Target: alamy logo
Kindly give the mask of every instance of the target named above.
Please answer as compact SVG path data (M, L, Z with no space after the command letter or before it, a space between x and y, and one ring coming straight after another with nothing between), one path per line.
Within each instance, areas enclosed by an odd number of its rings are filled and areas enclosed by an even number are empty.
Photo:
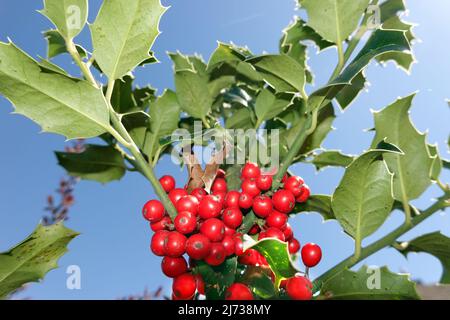
M67 24L67 28L70 30L77 30L81 29L81 10L78 6L74 5L72 5L67 8L67 20L66 18Z
M366 285L369 290L376 290L381 289L381 272L379 267L375 266L372 266L367 268L367 274L371 274L370 275L367 279Z
M67 289L72 290L81 290L81 268L77 265L71 265L67 267L66 272L69 276L67 277L66 284Z
M370 29L378 29L381 25L381 14L380 7L377 5L369 5L367 9L368 18L367 23L367 28Z

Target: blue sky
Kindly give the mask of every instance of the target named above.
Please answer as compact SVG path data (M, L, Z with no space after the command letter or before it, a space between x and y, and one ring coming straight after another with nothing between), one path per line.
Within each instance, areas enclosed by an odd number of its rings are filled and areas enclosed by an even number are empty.
M142 204L154 195L147 181L137 174L129 174L123 180L103 186L92 182L81 182L76 189L76 204L71 211L71 219L66 225L82 233L70 246L70 251L60 261L60 268L49 273L42 283L33 285L18 297L46 299L113 299L140 292L146 287L153 289L159 286L170 287L170 282L160 273L160 258L151 255L148 248L151 234L140 213ZM373 134L361 132L374 126L370 109L378 110L400 97L418 91L411 116L420 131L429 131L428 142L439 144L441 154L448 155L445 142L450 132L450 111L445 102L450 95L448 76L450 69L448 31L450 27L448 16L450 4L447 0L424 1L408 0L409 20L418 24L414 31L421 41L414 46L417 61L410 76L389 63L385 68L372 63L367 73L371 86L345 114L341 114L334 124L336 128L324 143L324 147L342 150L347 153L360 153L369 146ZM140 85L150 83L161 91L167 87L173 87L172 68L165 52L179 50L184 53L198 53L207 58L214 49L218 40L242 45L247 44L255 53L276 52L281 32L296 13L294 0L235 0L219 1L197 0L173 1L165 0L163 4L172 6L161 21L162 33L153 49L162 63L141 69L135 74ZM64 171L57 166L53 151L64 149L64 138L51 134L39 134L39 127L24 117L10 114L12 108L7 100L0 98L0 135L2 139L0 165L0 251L4 251L27 236L36 226L43 214L46 196L55 189ZM44 56L47 46L40 32L51 26L36 10L41 9L40 1L24 1L0 0L0 40L6 41L8 37L33 56ZM323 261L311 274L318 275L349 255L353 248L352 240L343 233L336 222L324 223L318 213L297 216L292 222L301 242L317 242L322 246L324 253ZM440 279L441 267L437 259L425 254L411 254L407 260L390 248L373 255L364 262L371 265L389 265L392 271L410 272L413 278L432 283ZM342 169L329 169L318 174L310 166L296 165L294 171L305 178L315 193L331 193L343 174ZM332 48L317 56L311 51L310 63L316 75L316 82L319 86L328 78L336 59L336 52ZM450 236L450 220L448 212L436 215L402 238L406 240L422 233L439 230ZM66 268L70 265L79 265L82 272L82 290L66 290ZM186 174L168 161L164 161L156 169L158 176L171 172L181 181L185 181ZM394 213L378 232L365 240L370 242L402 222L401 213ZM428 207L431 198L440 193L434 185L415 204L419 207ZM66 56L55 60L74 74L79 73ZM89 21L93 21L100 1L91 1L91 12ZM77 40L90 48L89 35L86 31ZM450 181L450 177L447 172L443 180Z

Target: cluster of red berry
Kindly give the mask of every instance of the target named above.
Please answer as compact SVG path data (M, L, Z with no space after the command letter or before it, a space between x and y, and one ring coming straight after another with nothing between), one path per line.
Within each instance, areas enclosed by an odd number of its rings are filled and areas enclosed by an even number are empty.
M234 190L228 191L224 170L219 171L212 185L210 194L203 188L194 189L190 194L183 188L176 188L176 183L173 177L166 175L159 180L178 213L174 221L168 216L162 203L157 200L150 200L144 205L143 216L149 221L154 234L151 241L151 250L155 255L164 257L161 263L163 274L174 279L172 299L192 299L196 292L204 295L204 284L200 276L192 274L183 255L188 255L191 264L201 260L212 266L221 265L227 257L236 255L240 264L249 265L268 266L266 259L257 251L253 249L243 250L242 234L239 230L247 213L252 211L260 220L249 229L248 234L259 239L275 238L288 243L289 253L296 254L300 249L300 242L294 238L293 231L288 222L288 214L292 212L296 202L306 202L311 192L308 187L300 177L286 175L283 180L283 188L273 193L271 197L262 193L270 194L272 183L272 176L263 174L257 164L247 163L243 168L241 174L242 181L241 192ZM306 277L294 277L281 284L292 299L311 299L311 284ZM236 283L227 288L225 297L230 300L249 300L254 298L251 290L244 284ZM302 248L301 255L304 263L308 268L317 265L321 258L321 250L316 244L307 244Z

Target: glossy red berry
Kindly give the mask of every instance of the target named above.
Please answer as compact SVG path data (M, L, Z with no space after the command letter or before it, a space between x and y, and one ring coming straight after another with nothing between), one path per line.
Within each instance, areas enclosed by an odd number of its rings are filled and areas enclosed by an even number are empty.
M157 231L152 237L150 246L153 253L158 256L162 256L166 255L166 244L168 240L168 237L170 232L165 230L160 230L162 231Z
M259 238L257 239L261 240L267 238L275 238L280 240L281 241L285 241L285 237L283 232L280 230L276 228L269 228L263 232L261 232Z
M299 276L289 278L286 284L286 289L287 293L291 299L296 300L311 300L312 296L312 284L307 278Z
M173 294L179 299L191 299L195 293L195 292L197 288L197 281L194 275L187 273L185 273L175 278L172 286Z
M189 212L195 215L197 214L200 201L194 196L192 195L186 195L179 199L176 204L176 209L179 213L182 212Z
M186 246L186 252L189 256L191 258L195 260L201 260L205 258L209 253L211 247L211 243L209 239L205 236L202 234L195 234L191 236L187 239Z
M302 191L302 187L304 183L303 179L297 176L292 176L288 178L287 179L284 184L284 189L288 190L289 191L296 197L300 195Z
M205 189L201 188L194 188L196 189L192 190L191 195L194 196L200 201L206 196L208 195L208 194Z
M238 191L232 190L234 191L229 191L226 195L224 202L224 207L226 208L239 207L239 202L240 192Z
M222 209L224 206L225 199L226 195L226 192L215 192L213 195L215 196L221 207Z
M189 195L188 194L186 190L182 188L176 188L172 190L171 190L168 195L169 198L175 206L178 201L178 200L187 195Z
M281 230L285 230L288 219L288 216L285 214L277 211L273 211L267 216L266 221L266 225L269 227L277 228Z
M273 206L271 198L263 195L259 196L258 196L253 199L253 205L252 207L255 214L260 217L263 218L267 217L273 210Z
M225 232L224 223L220 220L216 218L212 218L205 220L202 224L199 231L213 242L217 242L220 241L224 238Z
M239 263L246 265L255 265L259 263L260 259L260 254L257 250L253 249L250 248L243 252L243 254L239 255L239 257L238 259Z
M271 175L261 175L257 178L256 183L258 188L263 191L266 191L270 189L272 185L273 181L273 179Z
M212 266L218 266L222 264L225 261L226 255L225 249L222 243L218 242L211 244L210 252L209 253L204 260L206 263Z
M205 295L205 284L201 275L198 274L196 275L195 276L197 284L197 290L199 294Z
M293 238L288 243L288 247L290 255L291 254L296 254L300 249L300 243L297 239Z
M286 182L289 177L289 176L286 172L286 175L285 173L281 181L283 184L286 183Z
M321 248L316 244L312 243L308 243L303 246L301 253L302 260L305 266L309 267L313 267L317 265L320 261L322 257L322 253Z
M258 224L254 224L250 229L248 232L249 235L253 235L258 234L261 230L260 226Z
M164 217L165 213L165 209L163 205L160 201L156 200L149 200L144 206L142 210L143 217L147 220L151 222L155 222L159 221Z
M297 202L299 203L303 203L305 202L309 199L310 195L310 189L307 185L303 185L302 188L301 193L296 199Z
M175 180L172 176L168 175L165 175L159 179L159 181L162 187L166 193L168 193L175 188L176 185L176 181Z
M278 190L278 191L274 193L273 198L272 196L273 205L275 209L283 213L290 213L293 209L295 205L295 198L291 192L286 190Z
M217 171L216 178L225 178L226 174L226 172L222 169L218 169Z
M252 207L253 203L253 198L249 195L245 193L241 193L238 201L239 207L243 209L248 209Z
M216 178L214 181L212 186L211 189L213 193L220 192L227 192L227 184L225 179L223 178Z
M292 227L288 224L290 223L287 223L285 229L284 227L283 233L285 237L285 241L288 241L292 239L294 235L293 232Z
M224 227L225 231L225 233L224 231L225 236L234 236L236 232L236 230L225 225Z
M218 217L220 215L222 208L219 198L213 195L208 195L203 198L199 205L198 211L199 215L202 219L206 219Z
M167 230L171 224L172 222L169 216L164 216L162 219L156 222L151 223L150 226L152 230L152 231L156 232L162 230Z
M242 223L243 219L243 215L239 208L234 207L232 208L228 208L223 211L222 218L223 221L226 226L233 229L237 229Z
M254 163L253 163L250 162L246 163L242 170L241 175L242 178L245 179L256 179L260 176L261 172L261 171L258 165Z
M241 283L234 283L226 290L225 297L226 300L253 300L253 295L250 289L245 285Z
M242 255L244 251L243 248L243 242L241 238L235 236L233 238L235 245L235 254L238 256Z
M235 252L235 242L231 236L225 236L221 242L225 250L225 252L226 256L230 256L234 254Z
M185 253L187 238L182 234L176 231L171 231L167 237L167 238L165 246L166 255L172 257L177 257L181 256Z
M173 278L177 277L182 274L186 273L188 268L186 260L182 257L177 257L175 258L167 256L163 258L161 265L162 270L164 274L168 277Z
M256 182L255 180L254 180L247 179L243 181L241 186L242 192L247 194L253 198L261 193L261 190L257 187Z
M183 234L187 234L191 233L196 229L197 225L196 217L192 213L187 211L179 212L175 219L174 223L175 229L179 232Z

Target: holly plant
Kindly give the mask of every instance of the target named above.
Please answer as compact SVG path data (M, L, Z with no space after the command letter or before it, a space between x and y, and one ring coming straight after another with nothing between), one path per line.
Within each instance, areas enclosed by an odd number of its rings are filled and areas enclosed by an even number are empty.
M391 247L406 255L410 252L426 252L438 258L445 269L440 283L450 283L450 239L437 231L400 243L399 238L437 212L450 206L450 187L440 180L441 171L449 168L449 162L441 159L437 146L428 143L425 135L415 128L409 116L415 93L405 97L374 113L373 141L361 155L353 156L321 148L337 115L345 116L345 111L366 86L365 68L373 61L384 63L390 61L409 72L414 59L411 46L414 39L412 25L400 17L406 9L403 0L299 0L298 4L307 19L297 18L283 30L278 53L254 54L249 48L220 42L206 63L200 56L168 53L173 63L175 90L167 89L158 97L154 88L134 85L133 71L158 61L151 49L159 34L159 22L166 10L158 0L105 0L89 30L92 37L92 53L74 40L87 26L88 0L44 0L42 14L53 23L54 29L43 32L48 44L47 58L34 59L12 43L0 43L0 93L12 103L16 113L24 115L41 126L43 131L62 135L68 139L88 139L82 152L55 152L59 163L73 177L105 183L122 178L127 172L137 172L149 181L158 199L148 200L141 212L152 228L151 252L162 257L162 272L173 280L173 299L264 299L418 299L415 284L405 275L393 273L385 267L379 269L381 284L377 289L367 285L368 266L355 271L352 267L383 248ZM39 225L31 237L0 256L0 298L26 283L39 280L52 268L76 234L60 223L48 226ZM300 244L287 220L304 212L315 212L338 222L347 235L354 240L354 253L317 278L310 279L309 270L320 262L322 255L320 245L312 243ZM332 195L315 194L301 177L291 174L289 167L301 162L320 168L331 166L345 168L345 173ZM336 65L327 82L312 86L314 75L307 63L309 50L323 51L328 48L337 48ZM179 160L188 169L189 179L178 184L169 173L162 177L155 177L154 169L165 155ZM394 210L404 211L404 221L399 227L365 247L361 242L380 228ZM432 184L438 185L443 193L427 208L417 208L411 202L421 197ZM71 75L52 60L58 55L70 55L83 76ZM212 144L215 148L205 166L197 159L198 151ZM279 164L255 156L260 148L279 155ZM236 152L241 152L240 161L225 161ZM245 137L239 142L230 135L231 129ZM226 137L218 143L210 134L219 133ZM188 133L175 138L173 133L181 129ZM297 258L303 262L304 268L298 269ZM276 134L262 135L263 131Z

